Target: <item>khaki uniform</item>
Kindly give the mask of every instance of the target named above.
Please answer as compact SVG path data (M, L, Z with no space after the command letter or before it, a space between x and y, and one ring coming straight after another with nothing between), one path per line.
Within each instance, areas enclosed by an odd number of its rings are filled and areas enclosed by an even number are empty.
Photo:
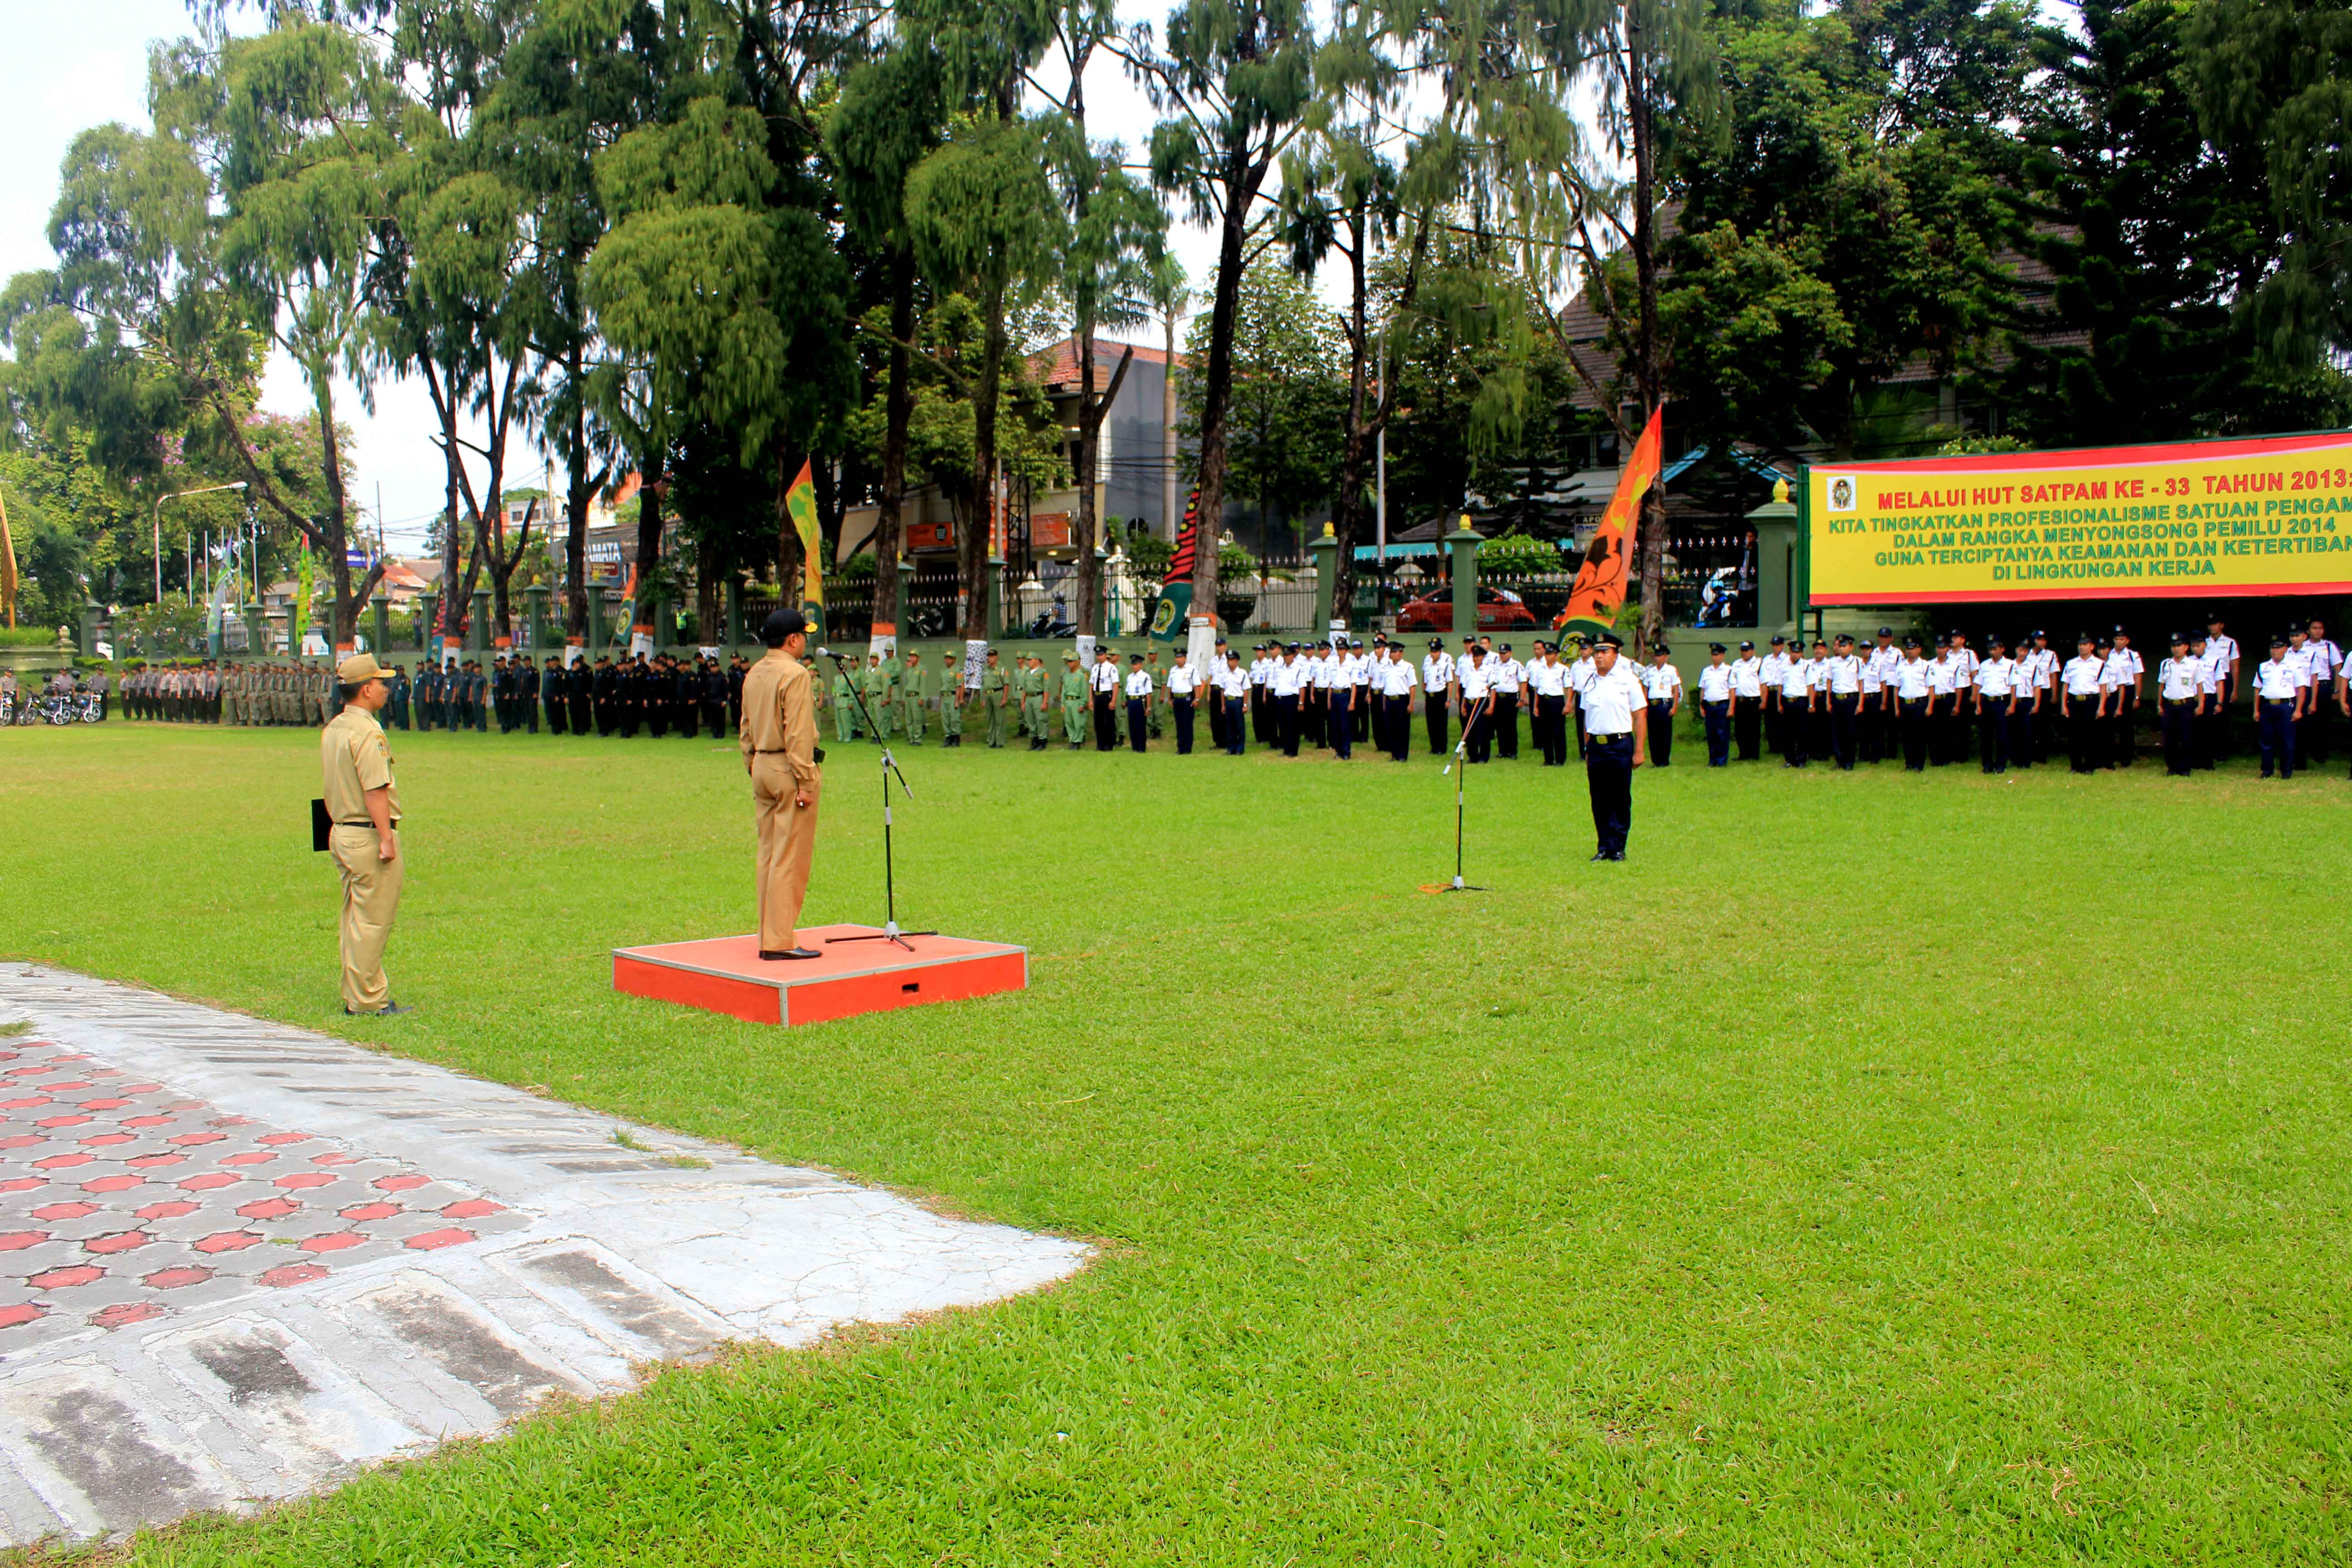
M798 946L795 930L804 900L813 855L822 775L815 756L817 734L812 674L805 665L782 649L772 649L745 674L739 744L751 779L757 836L757 879L761 952L783 952ZM796 805L796 794L805 791L811 802L805 809Z
M344 1006L356 1013L380 1012L391 1000L383 962L396 912L404 878L404 859L381 860L378 837L368 813L365 793L375 788L387 789L390 821L397 827L402 816L387 739L372 715L353 707L340 714L322 732L321 748L325 806L331 822L330 850L341 874L342 903L340 933Z

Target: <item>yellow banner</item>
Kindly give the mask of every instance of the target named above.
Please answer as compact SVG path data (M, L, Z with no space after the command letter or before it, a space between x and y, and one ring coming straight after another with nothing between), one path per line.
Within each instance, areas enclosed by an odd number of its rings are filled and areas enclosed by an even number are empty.
M1890 605L2024 600L2352 593L2352 434L2328 433L2234 440L1815 466L1806 471L1804 518L1810 603L1820 605Z

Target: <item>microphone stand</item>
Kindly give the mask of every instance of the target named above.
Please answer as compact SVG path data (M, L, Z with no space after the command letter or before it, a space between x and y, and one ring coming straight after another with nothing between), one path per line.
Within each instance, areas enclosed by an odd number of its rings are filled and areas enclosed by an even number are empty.
M1483 886L1467 884L1464 876L1464 795L1466 780L1466 745L1472 726L1482 717L1491 698L1483 693L1469 714L1465 715L1461 737L1441 775L1454 773L1457 763L1462 764L1460 776L1456 776L1456 829L1455 834L1456 868L1451 884L1438 890L1449 893L1486 890Z
M907 938L939 934L934 931L902 931L895 918L895 879L892 833L893 823L889 790L893 776L910 803L913 795L887 742L882 743L881 796L885 842L886 924L882 931L826 939L827 944L869 941L887 941L908 952L914 951ZM846 657L823 647L819 656L831 658L845 680L870 734L880 737L880 730L866 704L855 672L846 668Z

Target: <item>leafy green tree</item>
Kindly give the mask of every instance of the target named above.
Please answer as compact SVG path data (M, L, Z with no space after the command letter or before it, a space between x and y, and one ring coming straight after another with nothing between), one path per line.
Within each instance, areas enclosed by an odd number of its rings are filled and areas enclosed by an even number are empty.
M1250 268L1234 292L1227 410L1230 488L1255 504L1263 533L1271 510L1295 526L1301 514L1329 499L1340 453L1347 386L1336 356L1341 335L1338 319L1284 259L1268 257ZM1182 437L1198 440L1207 419L1208 380L1191 368L1205 363L1214 319L1195 318L1181 388Z
M2244 297L2260 332L2258 346L2273 363L2299 375L2325 354L2339 367L2352 342L2352 14L2343 6L2300 0L2213 0L2189 8L2184 43L2201 127L2234 178L2267 196L2269 225L2278 237L2275 262Z
M1077 499L1076 548L1079 632L1098 631L1102 582L1095 548L1097 533L1096 490L1101 425L1133 361L1131 350L1121 354L1106 387L1097 388L1096 332L1099 327L1132 328L1146 320L1148 297L1164 252L1165 213L1148 189L1125 171L1125 148L1118 142L1097 143L1089 135L1085 89L1087 69L1118 35L1108 0L1059 0L1052 23L1067 84L1042 127L1067 225L1061 229L1062 251L1055 268L1061 289L1070 302L1077 379L1074 463Z
M848 73L826 130L826 150L835 166L845 220L852 238L877 258L887 298L887 315L869 328L864 341L877 347L883 392L883 433L873 454L878 468L877 515L873 545L879 566L873 618L894 626L901 619L898 563L901 552L909 425L916 394L913 357L919 278L913 237L907 220L907 182L911 170L939 146L944 133L944 82L934 55L916 47L899 47Z
M1236 332L1243 279L1261 244L1256 233L1280 160L1306 125L1313 105L1314 25L1307 0L1182 0L1169 12L1161 39L1142 26L1131 32L1127 52L1165 116L1153 128L1150 158L1155 185L1181 198L1193 220L1215 226L1219 258L1210 289L1205 336L1199 348L1197 412L1190 416L1195 430L1199 516L1207 529L1218 526L1229 485ZM1204 549L1197 553L1195 605L1214 605L1218 589L1218 557Z
M2347 418L2344 379L2321 361L2314 336L2291 331L2282 340L2265 332L2264 322L2284 320L2259 303L2269 278L2284 276L2286 238L2263 183L2212 152L2203 132L2187 40L2196 13L2170 6L2087 0L2073 27L2042 29L2035 51L2045 71L2021 135L2032 150L2025 169L2035 225L2026 243L2052 273L2046 298L2028 299L2009 363L1995 377L2009 428L2043 445L2093 445L2318 426Z

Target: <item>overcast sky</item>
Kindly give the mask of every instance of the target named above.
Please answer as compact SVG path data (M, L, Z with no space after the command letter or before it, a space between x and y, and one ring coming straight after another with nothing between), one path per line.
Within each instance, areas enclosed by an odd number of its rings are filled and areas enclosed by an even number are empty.
M10 0L8 89L0 100L0 278L54 264L45 236L61 158L78 131L114 120L144 127L146 55L149 43L190 33L186 7L177 0ZM350 396L342 404L359 443L354 500L373 512L380 486L387 534L394 551L420 548L427 521L439 508L442 482L428 401L414 383L387 380L378 385L373 418ZM1147 138L1152 115L1139 90L1121 79L1111 63L1089 74L1088 113L1097 137L1124 139L1133 153ZM298 373L279 363L265 381L264 404L274 410L300 414L310 406ZM1214 246L1207 234L1187 229L1172 237L1196 280L1213 266ZM1157 18L1166 5L1125 0L1121 14ZM538 484L536 455L516 465L518 484Z

